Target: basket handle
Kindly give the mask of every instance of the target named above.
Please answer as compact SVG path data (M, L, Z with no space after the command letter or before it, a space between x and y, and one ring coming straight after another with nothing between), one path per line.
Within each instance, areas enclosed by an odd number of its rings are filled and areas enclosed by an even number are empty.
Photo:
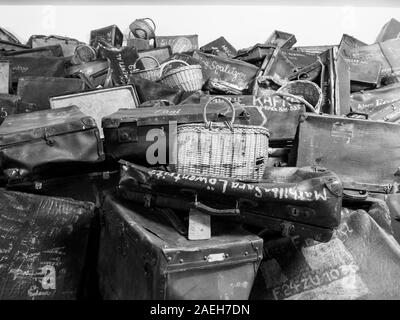
M140 57L135 61L133 65L133 69L136 70L136 63L142 59L146 58L151 59L157 63L157 67L156 68L160 67L160 63L159 62L155 57L149 56L144 56Z
M302 97L287 93L281 92L275 92L270 95L271 97L274 96L278 96L282 97L291 98L296 100L302 103L303 104L305 104L308 109L309 109L314 113L318 113L316 110L309 102L302 98Z
M154 21L150 18L144 18L141 20L150 20L152 23L154 28L153 29L154 32L156 29L156 25Z
M232 111L232 117L231 121L225 121L225 123L231 130L233 129L233 125L235 118L235 109L233 105L230 100L222 96L216 96L212 98L205 104L203 112L203 118L206 125L206 127L210 128L212 123L212 122L207 120L207 107L212 101L217 99L225 102L228 104Z
M140 37L137 32L138 30L144 32L145 34L145 39L149 38L148 37L147 31L141 28L136 28L132 31L131 31L135 37L140 38Z
M161 65L160 74L162 77L165 68L166 66L172 63L178 63L176 62L184 64L185 66L189 66L190 65L186 62L182 60L173 59L173 60L168 61L164 63Z

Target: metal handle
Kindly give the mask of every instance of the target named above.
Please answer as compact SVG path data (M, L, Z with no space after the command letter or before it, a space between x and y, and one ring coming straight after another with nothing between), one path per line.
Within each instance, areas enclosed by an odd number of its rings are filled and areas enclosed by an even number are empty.
M238 203L236 201L236 207L232 209L218 209L210 207L198 201L197 200L197 196L196 199L194 203L193 204L196 209L210 215L221 216L221 215L226 216L236 216L240 215L240 211L238 207Z
M154 33L156 29L156 25L154 21L150 18L144 18L141 20L150 20L152 23L154 28L153 29Z
M160 74L162 77L165 68L166 66L172 63L181 63L185 65L185 66L189 66L190 65L186 62L182 60L173 59L173 60L168 61L164 63L161 65Z
M302 98L302 97L287 93L281 92L275 92L270 95L271 97L274 96L279 96L285 98L291 98L297 100L302 103L306 105L306 107L310 109L313 113L318 113L315 109L309 102Z
M142 59L146 58L151 59L157 63L157 67L153 69L155 69L160 67L160 63L159 62L155 57L149 56L142 56L144 57L140 57L134 62L133 67L135 71L136 69L136 63Z
M219 99L227 103L231 109L232 111L232 118L230 122L226 121L225 120L225 124L232 130L233 129L233 125L235 118L235 109L231 101L226 98L222 96L217 96L212 98L205 104L203 112L203 117L206 127L210 128L212 123L212 122L207 120L207 113L206 111L209 104L213 101L217 99Z
M351 113L347 114L347 117L350 117L352 115L358 115L362 116L367 120L369 116L368 114L359 112L349 112Z

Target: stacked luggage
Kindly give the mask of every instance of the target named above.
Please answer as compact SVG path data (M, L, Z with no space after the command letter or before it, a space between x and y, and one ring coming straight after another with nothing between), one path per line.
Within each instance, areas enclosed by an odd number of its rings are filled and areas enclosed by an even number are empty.
M238 50L222 36L200 47L198 35L158 36L154 20L147 18L132 21L126 38L115 24L91 31L89 44L63 36L32 35L25 46L7 31L0 28L0 144L1 190L0 223L1 299L77 299L99 297L106 299L360 299L387 297L398 298L397 282L389 284L388 278L373 277L360 250L387 262L386 276L397 277L400 247L394 239L391 225L400 214L398 180L400 161L396 136L400 128L397 58L393 53L400 41L396 38L400 24L391 20L382 30L375 44L370 45L344 34L338 46L296 47L296 38L293 34L276 30L262 43ZM385 250L366 239L374 237L391 248Z

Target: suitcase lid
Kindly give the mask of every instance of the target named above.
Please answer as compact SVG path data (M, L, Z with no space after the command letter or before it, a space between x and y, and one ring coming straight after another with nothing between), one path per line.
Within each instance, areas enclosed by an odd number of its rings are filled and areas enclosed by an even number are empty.
M161 253L167 264L167 272L176 271L183 269L193 269L197 267L204 268L210 266L248 262L254 262L262 258L263 240L257 236L233 224L224 223L221 228L214 222L212 232L212 238L208 240L201 240L191 241L174 229L172 226L161 219L159 213L156 209L152 209L127 201L117 199L113 194L108 193L105 200L104 208L111 207L113 212L117 212L124 222L121 232L132 239L144 239L142 241L149 243ZM106 216L111 217L110 212Z
M395 123L351 118L341 116L325 115L320 115L305 113L300 122L299 138L297 154L297 166L314 165L325 167L335 172L341 179L344 189L371 192L385 193L389 191L394 179L394 173L400 165L399 157L400 141L397 137L400 133L400 125ZM353 155L348 154L351 150ZM377 160L368 161L373 158ZM383 139L383 135L388 138ZM361 140L364 145L360 145Z
M9 144L32 141L34 139L39 139L72 132L89 130L97 127L93 118L85 115L75 106L70 106L68 107L52 110L46 110L29 113L14 114L7 117L0 127L0 146L5 146Z
M136 124L137 126L164 125L168 124L171 121L177 121L177 124L204 122L203 115L204 104L189 104L185 105L179 105L164 107L150 107L131 109L120 109L116 112L102 119L102 128L117 128L122 124L127 123ZM226 120L225 117L229 117L230 110L227 105L217 104L210 104L207 109L207 119L211 121L215 121L219 119ZM247 113L238 116L247 117Z

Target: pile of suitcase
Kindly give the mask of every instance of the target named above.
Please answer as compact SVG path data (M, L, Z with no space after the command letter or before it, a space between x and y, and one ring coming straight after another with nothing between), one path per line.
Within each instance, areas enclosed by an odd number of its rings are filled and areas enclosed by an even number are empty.
M154 22L147 18L133 21L126 36L114 25L91 31L89 44L68 37L32 35L25 45L5 29L0 28L0 183L0 299L244 299L319 298L309 293L328 283L337 285L331 295L338 293L337 282L359 273L331 270L325 283L313 281L317 271L322 273L331 261L319 269L301 267L294 277L310 274L312 285L297 285L292 291L292 280L274 280L277 261L291 261L300 251L304 254L324 245L330 250L346 251L348 225L344 217L368 212L392 234L391 224L399 211L398 169L400 165L400 65L398 57L400 22L393 19L384 26L375 43L370 45L344 34L339 45L297 46L294 34L275 30L266 41L238 51L223 36L199 48L197 35L158 36ZM373 291L357 277L350 295L340 294L341 298L365 298ZM352 259L338 258L344 266L355 265Z

